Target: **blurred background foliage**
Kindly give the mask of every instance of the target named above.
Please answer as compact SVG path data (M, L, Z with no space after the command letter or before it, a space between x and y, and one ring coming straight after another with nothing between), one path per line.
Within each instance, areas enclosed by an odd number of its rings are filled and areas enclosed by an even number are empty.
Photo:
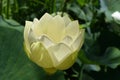
M120 24L113 19L111 15L112 13L116 11L120 11L120 0L0 0L0 80L120 80L120 75L119 77L120 71ZM75 63L70 69L63 71L59 71L53 75L48 75L40 68L35 64L30 61L26 56L23 47L23 31L26 19L32 21L35 17L39 19L46 12L50 13L57 12L59 11L68 13L72 19L74 19L79 20L80 26L81 28L85 28L86 31L84 44L82 48L79 53L78 58Z

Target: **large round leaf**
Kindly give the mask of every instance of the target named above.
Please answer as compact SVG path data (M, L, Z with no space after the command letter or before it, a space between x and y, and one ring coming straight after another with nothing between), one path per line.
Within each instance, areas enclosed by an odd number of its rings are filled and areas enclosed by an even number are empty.
M35 64L30 61L26 55L23 48L23 29L25 28L14 21L10 20L10 21L3 20L0 16L0 80L47 80L49 77L49 80L64 80L64 78L62 72L58 72L55 74L51 76L49 76L42 70L44 69L42 69Z

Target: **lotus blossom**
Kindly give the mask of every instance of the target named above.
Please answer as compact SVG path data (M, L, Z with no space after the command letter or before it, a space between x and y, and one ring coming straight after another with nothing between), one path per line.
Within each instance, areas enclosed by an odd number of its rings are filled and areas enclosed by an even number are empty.
M111 15L114 19L119 20L120 20L120 12L118 11L114 11L116 12L112 13L112 15Z
M41 67L47 72L49 73L53 73L57 70L64 70L70 68L74 63L77 57L78 52L80 49L84 41L84 29L80 29L79 26L79 24L77 20L73 21L70 19L68 15L64 15L64 16L57 15L53 16L47 13L45 13L41 18L40 20L39 20L35 18L32 23L31 21L26 21L24 32L24 44L26 53L30 60L31 60Z

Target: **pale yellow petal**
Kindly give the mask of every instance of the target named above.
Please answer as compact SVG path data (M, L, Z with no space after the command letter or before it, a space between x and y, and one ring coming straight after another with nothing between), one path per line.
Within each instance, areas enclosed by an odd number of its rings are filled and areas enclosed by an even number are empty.
M26 21L25 27L24 30L24 41L25 41L24 45L25 45L28 52L30 53L30 46L29 42L28 37L30 30L31 26L33 23L29 21Z
M44 32L50 37L52 37L50 38L54 40L53 41L57 43L58 42L60 42L65 35L64 36L65 30L65 24L63 19L61 19L63 18L58 15L56 16L50 21L49 20L49 24L47 24L47 30Z
M39 20L36 18L34 18L33 23L33 25L31 25L32 27L31 26L32 30L35 30L33 29L38 27Z
M65 36L61 42L62 43L63 43L70 47L73 41L73 39L69 36Z
M49 52L52 56L52 58L54 62L54 66L56 66L63 62L70 54L71 56L71 49L66 45L62 43L60 43L56 45L49 48L48 50Z
M43 35L39 37L39 41L46 47L44 48L48 48L54 45L54 44L50 38L46 35Z
M31 28L28 35L28 41L30 45L34 42L38 41L37 40L36 38L37 38L33 32L33 30Z
M77 56L77 52L73 52L72 54L67 57L64 61L57 66L55 67L59 70L65 70L69 68L73 65L76 60Z
M84 29L81 29L78 36L74 41L71 46L74 51L77 51L75 50L79 51L84 41Z
M78 21L72 21L71 24L70 22L66 28L66 35L68 35L74 39L78 34L79 32L79 26Z
M58 70L54 68L44 68L44 69L47 73L48 74L50 75L56 72Z
M69 16L66 15L64 16L63 17L65 24L66 28L67 26L71 21L69 17Z
M45 34L43 33L47 30L46 29L49 25L48 26L49 22L50 21L51 21L53 17L47 13L45 13L38 22L35 18L34 23L34 24L33 28L34 26L33 30L36 35L39 36L42 34Z
M43 43L37 42L35 44L34 42L31 46L31 50L32 54L30 54L30 59L38 65L44 68L49 68L53 67L53 63L50 55L47 50L48 49L44 49L46 48L41 44Z
M38 22L40 21L36 18L34 18L33 22Z

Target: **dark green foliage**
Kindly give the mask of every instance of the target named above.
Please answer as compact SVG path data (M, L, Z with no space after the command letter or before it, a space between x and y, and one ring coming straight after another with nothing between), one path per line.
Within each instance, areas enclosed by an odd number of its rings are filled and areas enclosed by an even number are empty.
M120 0L0 0L0 15L3 17L0 17L0 80L120 80L120 66L119 68L120 62L120 23L115 21L112 17L111 14L116 11L120 11ZM72 19L78 20L81 28L85 28L86 33L85 34L85 39L84 44L82 48L79 53L78 58L75 63L70 69L63 71L59 71L53 75L52 76L48 76L42 69L33 63L27 58L23 49L23 32L24 26L20 25L24 25L26 20L28 20L32 21L35 17L39 19L46 12L50 13L57 12L59 11L68 13Z

